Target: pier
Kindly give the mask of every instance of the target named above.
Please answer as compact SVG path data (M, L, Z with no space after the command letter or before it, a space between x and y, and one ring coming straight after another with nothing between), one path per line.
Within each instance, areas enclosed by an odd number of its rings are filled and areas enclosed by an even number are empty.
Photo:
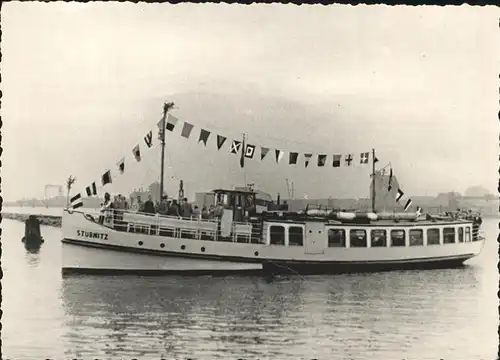
M36 216L39 221L41 225L56 227L61 227L62 220L62 216L47 215L33 214L8 213L7 213L2 213L2 217L6 219L18 220L19 221L26 222L30 215Z

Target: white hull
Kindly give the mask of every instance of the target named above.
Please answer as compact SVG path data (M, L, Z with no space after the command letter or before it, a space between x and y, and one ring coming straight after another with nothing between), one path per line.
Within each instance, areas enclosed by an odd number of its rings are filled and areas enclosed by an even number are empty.
M87 220L81 213L75 211L73 214L63 213L63 228L62 261L63 273L76 272L173 272L249 272L262 270L267 266L298 268L304 270L321 268L321 272L337 271L347 267L363 270L363 268L401 268L425 265L432 267L440 267L439 263L456 265L479 254L484 244L484 240L479 241L430 246L382 247L353 248L319 247L315 244L307 244L307 237L303 246L289 246L243 243L178 238L118 231Z
M258 263L247 263L197 259L193 259L180 257L155 255L121 251L90 247L68 243L62 243L63 267L63 272L67 273L76 272L87 269L87 272L107 272L111 273L116 272L145 273L192 272L197 273L222 271L227 272L234 272L262 270L262 265Z

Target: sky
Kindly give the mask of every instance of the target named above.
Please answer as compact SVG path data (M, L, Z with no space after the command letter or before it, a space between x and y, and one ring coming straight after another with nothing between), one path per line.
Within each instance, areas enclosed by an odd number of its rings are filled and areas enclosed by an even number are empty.
M3 121L2 192L5 201L44 196L45 184L63 184L70 174L77 177L73 192L81 191L108 169L116 170L116 162L123 156L130 160L132 149L150 129L155 133L164 100L175 100L177 108L173 113L181 119L238 140L243 132L257 145L298 152L356 154L376 148L381 165L391 164L406 194L431 195L451 191L464 192L468 186L481 185L494 193L498 179L498 112L500 104L498 8L490 7L426 7L273 5L84 3L10 3L2 7L2 117ZM340 169L294 166L251 160L242 172L234 155L215 149L213 134L206 149L194 139L187 140L174 133L169 135L167 150L167 191L174 189L181 178L190 193L252 182L267 192L287 194L286 178L294 182L296 197L367 197L370 166L358 166ZM127 193L158 178L159 147L144 150L141 163L130 162L124 175L116 177L106 191Z

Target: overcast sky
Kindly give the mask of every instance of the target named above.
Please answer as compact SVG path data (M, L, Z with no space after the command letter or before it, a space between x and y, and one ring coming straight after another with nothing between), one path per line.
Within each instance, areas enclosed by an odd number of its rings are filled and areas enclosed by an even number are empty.
M391 161L407 194L422 195L454 190L462 192L471 185L482 185L494 192L498 178L499 43L498 9L491 7L431 7L255 5L249 6L208 4L50 3L6 3L2 9L2 116L3 120L2 193L5 200L44 195L45 184L63 184L70 173L78 178L75 192L83 189L123 156L131 156L131 149L160 118L162 102L181 93L178 117L223 134L238 136L243 131L258 145L302 151L353 154L376 147L384 164ZM286 192L285 177L294 180L298 197L366 196L369 169L302 169L252 161L244 176L270 192ZM169 151L169 186L182 177L190 186L189 192L244 182L237 161L212 149L203 149L196 141L182 142L172 134ZM109 190L123 192L147 184L158 176L158 151L157 147L139 164L132 164L123 179L115 181ZM239 100L206 114L195 101L211 94ZM200 109L196 114L187 99ZM269 109L281 106L279 114ZM241 105L241 118L235 109Z

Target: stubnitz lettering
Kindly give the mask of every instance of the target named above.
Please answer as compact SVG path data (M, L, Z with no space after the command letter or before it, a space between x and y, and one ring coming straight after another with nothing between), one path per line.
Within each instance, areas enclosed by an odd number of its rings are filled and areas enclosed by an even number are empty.
M104 233L94 232L85 231L81 230L77 230L77 236L82 237L94 239L97 239L108 240L108 234Z

